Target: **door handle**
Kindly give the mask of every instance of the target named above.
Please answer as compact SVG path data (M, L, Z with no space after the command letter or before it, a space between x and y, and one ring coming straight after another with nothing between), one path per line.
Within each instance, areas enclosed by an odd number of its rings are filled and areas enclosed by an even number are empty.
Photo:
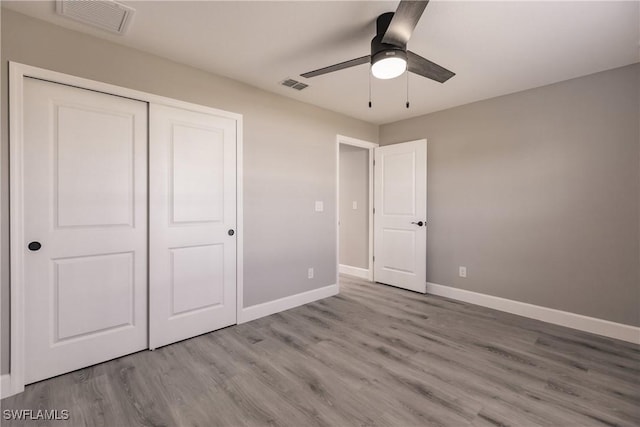
M416 222L411 222L411 224L418 225L419 227L423 227L421 226L426 225L426 222L420 221Z
M233 229L229 229L228 231L228 235L231 236L232 236L236 233L235 232Z
M41 247L42 246L40 242L36 241L33 241L28 244L28 249L31 251L38 251Z

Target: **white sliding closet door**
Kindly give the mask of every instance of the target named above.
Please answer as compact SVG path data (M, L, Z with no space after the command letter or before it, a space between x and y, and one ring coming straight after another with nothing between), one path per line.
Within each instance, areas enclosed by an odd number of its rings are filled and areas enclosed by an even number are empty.
M236 121L228 118L166 106L150 104L150 348L154 348L221 328L236 323Z
M24 78L24 157L22 174L24 181L24 216L21 220L23 229L25 317L25 383L31 383L147 348L147 103L40 80Z

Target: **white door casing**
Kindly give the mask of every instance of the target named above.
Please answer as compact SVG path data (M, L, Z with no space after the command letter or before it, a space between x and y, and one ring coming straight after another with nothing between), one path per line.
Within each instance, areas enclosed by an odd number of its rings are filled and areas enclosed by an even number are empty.
M375 149L375 204L374 227L374 274L375 281L422 293L426 291L426 140L419 140L380 147Z
M27 78L24 82L24 188L23 243L25 298L25 383L30 383L147 348L147 103L49 82ZM38 251L28 250L28 243L37 241L42 245Z
M237 323L236 322L236 121L229 118L167 106L150 104L150 115L150 348L155 348Z

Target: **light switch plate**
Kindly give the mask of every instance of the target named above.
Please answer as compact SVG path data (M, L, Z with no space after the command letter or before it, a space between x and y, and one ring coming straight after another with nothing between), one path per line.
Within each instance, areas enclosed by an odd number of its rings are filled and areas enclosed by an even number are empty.
M353 201L352 204L352 208L353 210L357 210L358 208L358 206L357 201Z
M324 208L323 203L323 201L315 201L315 211L318 212L323 212Z
M464 266L460 266L459 269L459 276L463 278L466 278L467 276L467 268Z

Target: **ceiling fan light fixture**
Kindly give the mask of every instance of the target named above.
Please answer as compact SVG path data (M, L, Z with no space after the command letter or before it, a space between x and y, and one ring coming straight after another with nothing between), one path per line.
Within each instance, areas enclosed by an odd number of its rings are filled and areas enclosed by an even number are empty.
M379 79L391 79L402 75L407 69L407 56L405 52L400 50L387 50L379 53L372 58L371 72L373 76Z
M371 75L378 79L393 79L408 71L443 84L456 74L413 52L407 50L407 44L427 5L428 0L400 0L396 11L380 14L376 20L376 35L371 40L370 55L363 56L301 74L302 77L310 78L369 63Z

